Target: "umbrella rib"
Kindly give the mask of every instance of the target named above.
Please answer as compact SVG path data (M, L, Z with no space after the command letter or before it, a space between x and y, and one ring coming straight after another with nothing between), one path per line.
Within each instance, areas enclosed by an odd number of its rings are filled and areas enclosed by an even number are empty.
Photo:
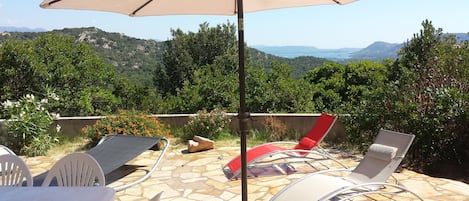
M133 16L138 12L144 7L146 6L154 0L149 0L143 4L130 14L130 16Z
M62 0L54 0L46 4L50 6L51 5L61 1Z
M337 4L342 5L342 3L338 0L331 0Z

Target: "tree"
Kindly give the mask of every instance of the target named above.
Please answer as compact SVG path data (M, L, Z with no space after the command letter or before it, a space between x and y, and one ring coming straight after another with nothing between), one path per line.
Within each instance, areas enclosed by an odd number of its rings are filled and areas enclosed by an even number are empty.
M312 85L312 97L311 101L314 101L316 111L332 111L339 107L345 94L346 86L345 81L346 67L340 64L336 63L329 62L320 67L317 67L309 71L304 79Z
M159 111L158 105L162 104L161 103L161 97L156 94L151 88L142 85L138 83L133 83L128 79L124 77L119 77L116 81L114 85L114 89L113 94L120 99L119 109L129 110L134 109L132 110L145 111L150 111L154 113L158 113Z
M1 67L0 76L0 99L2 102L8 100L19 100L20 98L28 93L46 92L42 90L42 80L46 79L47 71L46 67L38 62L38 58L34 51L33 45L32 41L28 41L22 42L14 40L8 40L0 46L0 69Z
M185 34L181 29L171 30L173 38L165 43L166 47L163 54L163 65L156 68L154 82L156 88L163 94L168 93L174 95L178 89L182 88L185 81L192 83L194 71L198 68L216 63L216 61L221 62L220 57L229 57L236 53L237 47L235 31L235 26L232 24L219 25L215 27L209 27L209 23L202 23L197 33L190 32ZM219 65L216 67L221 69L223 74L229 74L237 69L237 65Z
M254 112L268 112L271 105L270 100L273 95L273 90L268 87L268 76L266 71L260 67L248 66L246 69L246 101L247 111Z
M59 112L64 116L87 115L99 115L111 112L117 109L119 99L112 94L113 84L117 74L111 65L105 63L103 59L98 56L88 44L77 42L72 37L55 34L40 34L36 39L23 41L19 40L11 40L3 44L0 48L0 64L2 68L0 75L2 81L0 81L2 93L1 102L5 101L9 99L18 100L18 98L27 94L33 94L39 97L43 97L49 89L53 91L60 97L59 103L52 106L54 112Z
M348 113L347 108L360 102L363 96L376 89L378 85L379 85L387 80L387 68L381 63L369 61L360 61L358 62L350 62L345 65L330 62L310 70L304 79L312 85L312 90L313 96L311 101L314 101L316 107L316 111L339 111L344 110L343 112Z
M293 77L293 69L289 66L285 64L277 62L272 62L272 71L268 75L267 80L267 84L268 90L271 90L271 93L268 99L271 105L267 107L267 112L298 112L295 103L296 102L304 97L305 94L308 94L308 91L300 91L298 83Z

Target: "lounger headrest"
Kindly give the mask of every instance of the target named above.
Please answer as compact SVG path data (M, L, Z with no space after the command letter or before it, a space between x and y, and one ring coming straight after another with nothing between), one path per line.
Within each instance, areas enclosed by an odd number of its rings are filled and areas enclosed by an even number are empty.
M396 155L397 149L398 148L380 144L372 144L369 148L367 152L367 156L382 160L387 161L391 161Z
M294 148L295 149L310 150L316 146L317 144L317 142L316 141L311 139L307 137L303 137L299 142Z

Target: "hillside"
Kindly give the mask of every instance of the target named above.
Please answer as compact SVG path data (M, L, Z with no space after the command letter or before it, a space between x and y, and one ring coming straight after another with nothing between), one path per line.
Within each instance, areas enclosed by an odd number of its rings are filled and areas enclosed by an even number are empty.
M119 74L127 77L132 81L138 82L148 86L152 86L152 79L154 66L161 62L161 56L163 43L152 40L143 40L134 38L118 33L113 33L105 32L97 28L92 27L88 28L74 28L49 31L56 33L70 35L74 37L78 41L89 43L99 55L103 57L106 61L114 66ZM32 32L4 32L0 34L0 43L10 38L22 40L32 39L42 33Z
M158 42L154 40L145 40L129 37L123 34L106 32L92 26L91 28L74 28L58 30L53 30L53 32L70 35L74 36L78 41L89 43L95 50L99 54L111 64L116 67L117 72L127 77L132 81L139 82L147 86L152 86L153 73L155 66L162 62L162 54L164 46L162 42Z
M270 71L270 66L273 61L278 61L286 64L294 68L293 76L296 78L303 77L306 73L308 71L316 67L321 65L325 62L330 61L324 58L320 58L309 56L302 56L293 58L289 58L281 57L266 53L258 50L254 48L248 48L253 61L256 65L264 67L268 71Z
M397 58L397 54L400 49L404 46L404 43L388 43L380 41L379 42L375 42L365 48L355 52L351 53L350 56L352 60L373 60L378 61L387 58Z
M120 74L127 77L132 81L141 83L147 86L153 86L152 79L155 66L162 62L162 55L164 48L164 42L152 40L146 40L129 37L123 34L106 32L94 27L86 28L68 28L50 31L56 33L69 35L73 36L76 40L89 43L99 55L100 55L108 62L113 65ZM290 59L276 56L248 47L248 51L252 57L253 63L268 70L270 69L270 64L275 60L288 64L294 68L294 76L299 77L303 76L309 70L319 65L328 60L314 57L305 57ZM0 43L9 38L24 40L36 38L39 32L0 32Z

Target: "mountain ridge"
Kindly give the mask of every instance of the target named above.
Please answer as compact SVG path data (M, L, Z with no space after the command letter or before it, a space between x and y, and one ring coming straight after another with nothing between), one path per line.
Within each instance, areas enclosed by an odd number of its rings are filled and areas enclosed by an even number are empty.
M379 61L388 58L397 58L398 51L404 46L406 42L398 43L390 43L383 41L376 41L364 48L318 48L313 46L297 45L285 45L281 46L275 45L253 45L249 47L274 56L283 58L294 59L298 57L302 57L309 56L342 62L367 59L370 60ZM6 26L0 26L0 32L47 32L47 30L40 28L34 28ZM455 35L457 41L469 40L469 37L467 33L446 33ZM63 30L79 29L81 28L64 28ZM155 39L154 41L159 42L161 41ZM147 39L138 39L142 41Z
M328 59L336 61L340 61L367 60L379 61L388 58L397 58L398 51L404 46L406 42L398 43L391 43L383 41L376 41L364 48L338 48L334 49L318 48L313 46L291 45L280 46L260 45L256 45L252 46L252 47L273 55L289 58L294 58L300 56L311 56ZM469 35L466 33L445 33L454 35L458 42L469 41Z
M41 28L32 28L24 27L6 26L0 26L0 32L47 32L48 30Z

